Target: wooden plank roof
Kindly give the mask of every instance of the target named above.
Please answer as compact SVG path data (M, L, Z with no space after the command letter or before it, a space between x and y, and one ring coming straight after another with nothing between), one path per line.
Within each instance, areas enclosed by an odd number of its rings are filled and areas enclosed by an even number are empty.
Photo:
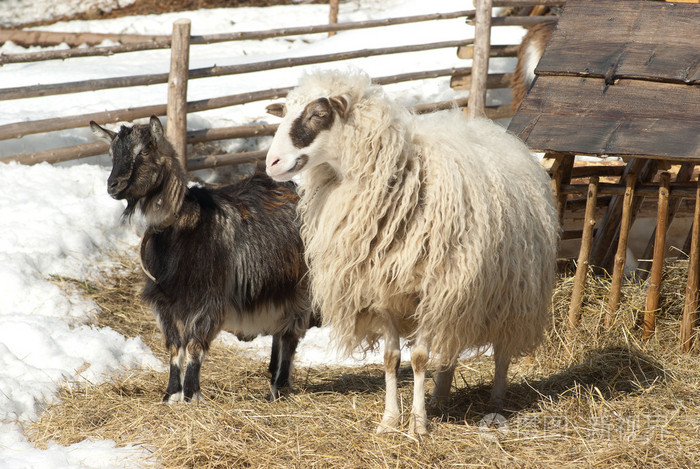
M689 160L700 157L700 5L669 3L640 0L569 0L536 70L536 79L510 124L509 131L518 135L534 150L600 155L622 155Z

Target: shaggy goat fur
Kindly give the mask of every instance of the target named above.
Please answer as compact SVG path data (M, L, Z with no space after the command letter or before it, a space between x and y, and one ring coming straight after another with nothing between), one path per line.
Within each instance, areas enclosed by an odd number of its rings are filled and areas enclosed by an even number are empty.
M129 201L124 213L128 218L137 210L143 213L148 227L142 243L142 264L148 277L142 297L152 307L170 354L170 377L164 401L199 399L200 392L199 375L202 361L216 335L224 328L242 339L251 339L260 334L273 335L273 346L270 364L272 398L277 397L279 389L288 384L292 359L299 339L313 323L305 277L306 267L296 214L297 197L293 184L278 184L263 174L258 174L228 186L212 189L186 185L186 176L156 117L152 117L149 125L123 126L117 134L90 123L94 133L110 141L113 166L108 182L108 192L115 198Z
M287 120L302 121L309 102L330 97L346 104L327 132L319 133L316 150L299 148L306 160L299 210L302 216L302 235L310 268L312 299L323 312L324 323L332 326L336 338L345 351L373 348L384 334L398 354L398 339L392 339L392 329L436 354L445 374L438 376L435 398L445 399L458 355L468 348L493 347L497 365L494 400L498 404L505 386L505 371L511 358L526 353L538 344L550 319L549 311L554 280L559 228L548 176L522 142L487 120L469 120L458 110L417 117L391 101L363 72L333 72L308 74L287 97L287 116L274 140L290 138L281 134ZM425 432L424 419L420 391L415 391L411 430ZM274 176L274 165L283 158L284 143L273 142L268 158L268 173ZM388 393L391 368L399 364L385 353ZM422 369L424 360L414 347L413 369ZM326 163L313 164L313 151L325 155ZM382 424L391 425L397 420L386 413Z

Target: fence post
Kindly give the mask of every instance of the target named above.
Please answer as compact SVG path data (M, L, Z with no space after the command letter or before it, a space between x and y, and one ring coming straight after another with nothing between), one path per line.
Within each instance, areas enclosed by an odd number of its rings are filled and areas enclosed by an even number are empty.
M339 0L330 0L329 24L338 24ZM331 31L328 33L328 37L334 36L336 33L335 31Z
M467 113L469 118L483 117L485 115L486 85L488 75L492 6L492 0L475 0L476 11L474 37L474 52L472 62L472 76Z
M173 23L173 30L171 46L171 61L168 85L166 136L174 148L185 170L187 166L186 144L187 134L187 116L186 112L187 96L187 84L189 69L189 57L190 29L191 23L189 19L179 19Z

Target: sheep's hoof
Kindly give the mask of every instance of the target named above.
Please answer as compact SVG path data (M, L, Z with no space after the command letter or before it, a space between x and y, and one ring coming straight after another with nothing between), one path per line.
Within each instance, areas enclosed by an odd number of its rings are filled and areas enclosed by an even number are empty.
M398 432L399 416L389 416L385 415L376 430L376 434L380 434L393 433Z
M408 433L414 435L424 435L428 434L426 418L421 416L411 415L409 422L409 426Z
M428 406L435 409L442 409L446 407L449 401L449 395L439 395L433 394L428 402Z
M500 413L503 409L503 399L499 397L492 397L489 401L489 407L492 412L496 413Z

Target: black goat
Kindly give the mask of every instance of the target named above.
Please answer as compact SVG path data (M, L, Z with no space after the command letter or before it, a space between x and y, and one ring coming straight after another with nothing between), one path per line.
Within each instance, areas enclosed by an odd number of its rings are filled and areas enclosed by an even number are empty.
M144 216L148 227L141 244L141 263L147 278L142 297L152 307L170 355L170 374L164 402L200 400L200 367L211 342L223 328L243 339L251 339L260 334L274 336L270 363L272 399L278 397L280 388L288 385L293 357L299 340L317 320L312 314L307 290L306 267L296 214L297 196L293 185L276 183L263 174L257 174L236 184L216 189L187 186L185 173L172 147L163 134L163 128L157 117L152 116L148 125L122 126L117 134L91 122L90 127L97 136L109 141L113 167L108 180L108 192L113 198L128 200L124 215L128 219L138 209Z

